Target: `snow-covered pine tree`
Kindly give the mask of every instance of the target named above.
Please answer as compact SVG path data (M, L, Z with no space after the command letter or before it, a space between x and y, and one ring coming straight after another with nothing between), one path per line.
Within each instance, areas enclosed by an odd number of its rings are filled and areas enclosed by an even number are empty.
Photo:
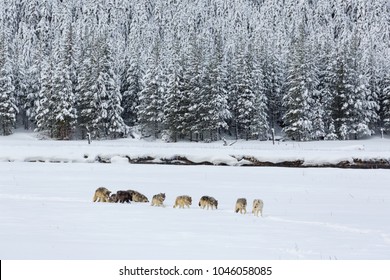
M254 137L258 139L261 128L262 117L261 115L266 112L259 113L259 109L264 109L265 104L262 103L263 99L260 96L260 92L262 95L262 87L260 81L256 81L259 77L260 70L254 68L254 59L248 47L239 49L235 55L233 62L234 76L234 80L231 87L230 98L230 107L232 111L234 123L233 123L235 130L235 135L237 139L242 138L248 140Z
M6 36L6 33L3 26L3 28L0 28L0 134L4 135L8 135L12 134L12 131L15 126L16 120L16 116L18 112L15 95L13 81L13 74L11 61L10 61L8 45L9 40Z
M164 75L162 67L160 63L160 49L159 45L160 43L157 39L153 46L148 60L147 61L147 68L143 78L142 79L143 88L139 96L139 105L137 106L138 120L139 123L142 127L144 135L150 136L150 134L157 138L162 129L161 125L163 120L163 98L165 89L163 83Z
M201 67L200 72L199 87L199 91L195 92L196 96L195 105L196 103L196 124L195 128L198 138L197 140L204 141L210 141L218 128L219 116L219 110L216 98L218 94L218 89L214 87L214 83L211 81L218 79L214 69L212 69L212 65L210 59L203 59L204 63Z
M268 108L267 104L269 104L266 96L264 82L264 78L260 64L258 61L258 56L253 59L252 81L253 89L255 95L254 104L254 112L251 123L251 139L267 140L269 131L269 123Z
M260 46L259 57L259 66L262 68L257 71L261 71L263 79L262 83L264 92L267 99L267 105L269 112L269 121L270 127L275 128L279 127L281 123L282 113L282 85L283 73L281 69L282 67L280 59L280 55L277 54L277 47L272 43L265 41L258 42Z
M184 60L179 51L180 47L176 38L172 40L172 46L170 49L170 61L168 65L167 74L168 81L164 106L163 107L164 116L163 121L166 132L165 135L167 141L172 141L176 142L178 139L183 138L181 127L184 121L184 117L188 106L182 103L187 103L183 98L185 86L184 77Z
M209 83L207 82L208 74L206 67L202 74L202 62L205 60L204 55L204 51L201 47L196 37L195 33L192 33L189 39L188 46L186 50L186 65L184 69L184 80L186 84L185 88L183 92L184 98L187 98L189 104L188 111L184 116L184 120L183 125L184 129L183 133L189 135L191 141L193 140L197 141L202 140L205 119L209 119L208 104L204 104L210 100L205 100L209 98L210 92L208 87Z
M112 138L123 137L126 133L126 126L121 116L123 109L121 106L121 96L119 86L119 79L114 70L112 55L108 40L107 34L103 32L102 34L97 34L93 35L92 40L85 45L81 55L82 59L78 81L79 85L77 89L78 95L78 99L79 123L82 130L82 137L85 138L89 132L91 138L103 138L108 136Z
M88 70L91 71L93 81L89 90L92 95L92 100L91 102L93 114L95 117L89 120L91 121L89 125L91 129L92 127L91 136L93 138L104 138L107 134L106 125L107 127L108 109L108 98L109 96L106 87L106 73L104 70L104 66L101 59L103 44L100 37L96 37L94 42L92 52L92 64L93 70Z
M23 110L25 110L27 119L24 122L25 130L36 126L36 115L38 110L37 107L39 103L39 95L41 87L41 83L40 79L42 59L41 53L39 48L35 48L37 49L31 51L25 50L26 56L27 58L25 62L25 81L26 85L25 94L21 101L21 105Z
M93 119L100 117L97 115L101 112L98 111L97 100L95 99L95 95L96 69L95 70L96 64L94 59L93 61L93 56L94 46L92 40L89 38L88 42L84 42L84 46L82 47L79 66L78 85L76 90L77 96L77 101L78 121L79 127L81 131L81 135L82 139L86 139L89 134L91 138L96 138L98 135L98 127L93 125Z
M390 130L390 73L389 69L385 75L383 82L382 102L382 103L383 121L383 127L388 133Z
M296 35L293 39L288 68L287 84L287 90L286 94L283 98L283 105L286 111L283 117L284 126L283 130L289 138L298 141L307 141L313 139L313 115L312 106L314 103L313 97L315 93L317 80L315 65L310 56L310 45L308 41L307 31L303 19L297 28Z
M50 137L54 137L54 129L55 117L53 109L57 105L50 100L53 94L53 80L52 73L54 73L54 64L52 55L48 54L42 57L42 68L40 74L40 80L41 86L39 91L38 96L34 97L34 110L35 108L34 116L35 114L36 131L40 131L46 133Z
M103 46L102 51L100 55L102 59L102 63L100 64L102 67L102 74L105 81L105 88L107 96L107 110L106 131L106 135L112 138L116 138L125 136L127 131L127 127L124 122L122 116L123 108L121 107L122 97L120 90L119 78L115 72L115 68L113 56L110 45L107 40Z
M231 116L228 106L228 96L226 86L226 76L221 39L217 36L214 48L205 60L206 65L203 66L201 78L202 89L201 87L202 102L204 105L203 112L203 117L201 120L202 134L203 134L202 138L212 140L212 141L220 139L221 130L227 130L228 126L227 121Z
M358 39L356 34L353 34L348 44L347 51L347 58L346 62L347 68L345 80L346 84L347 101L343 105L345 109L345 115L348 134L346 138L350 138L357 139L362 137L371 135L373 132L370 127L371 123L377 120L376 110L378 109L377 103L371 98L371 94L368 82L368 78L362 70L360 65L361 55L358 45Z
M52 134L54 138L63 140L66 139L71 139L72 134L75 130L77 119L77 111L75 105L76 102L72 77L74 74L73 51L71 36L72 36L72 30L69 25L65 33L64 39L60 40L55 51L56 62L53 75L53 91L49 98L50 102L54 103L51 114L54 114L54 121Z
M20 19L18 31L17 42L14 44L18 44L21 49L21 53L19 65L20 73L23 78L19 79L23 85L23 90L19 96L19 106L22 118L24 128L27 129L35 128L35 120L37 108L38 97L40 89L40 78L42 55L41 44L38 39L36 30L40 17L38 6L36 1L24 1L19 3L19 19Z
M311 74L314 80L314 89L312 92L311 97L312 103L310 103L312 127L311 140L321 140L325 139L331 140L335 135L327 131L329 130L332 122L331 116L328 112L331 105L330 78L329 67L331 55L332 46L328 39L326 42L321 42L321 38L319 38L312 36L309 47L313 74Z
M319 140L323 139L328 140L336 140L337 138L335 131L334 121L331 114L332 98L332 91L331 76L333 67L332 64L335 59L334 55L334 50L332 47L331 39L327 38L326 42L318 42L319 46L317 47L316 56L318 57L317 61L318 77L317 92L313 97L314 101L314 105L320 105L315 107L313 124L314 138L312 139Z
M347 67L345 57L346 57L345 52L342 48L336 47L336 51L333 63L331 64L330 75L330 81L332 97L332 103L330 108L332 119L331 123L334 128L334 132L337 136L337 139L346 140L348 137L346 129L347 123L346 108L347 107L343 105L348 102L347 96L346 77Z
M123 119L128 126L133 126L137 124L137 107L139 103L138 97L141 90L141 76L139 62L139 56L137 51L133 48L130 49L128 57L125 60L125 66L121 81L121 85L122 103L123 111L122 115Z
M199 47L195 33L191 33L186 38L183 43L179 45L175 41L173 58L170 64L170 69L169 90L171 91L167 96L167 100L173 100L178 107L167 106L173 109L171 111L165 110L167 114L168 119L173 120L176 116L177 120L172 123L176 123L175 133L181 138L189 137L190 140L200 140L201 128L200 119L197 117L205 112L201 109L203 105L201 100L202 96L201 91L202 87L201 80L201 67L203 52L201 48ZM178 69L176 70L172 68L175 64Z

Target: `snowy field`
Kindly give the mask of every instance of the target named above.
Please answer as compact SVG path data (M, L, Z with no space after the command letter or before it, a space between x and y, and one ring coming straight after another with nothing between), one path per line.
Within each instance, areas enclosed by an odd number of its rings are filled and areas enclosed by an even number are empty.
M129 164L119 159L111 164L91 163L84 157L92 158L98 154L157 154L166 156L185 153L193 157L219 159L230 154L254 154L274 159L300 157L326 161L344 157L390 158L390 141L386 139L344 142L322 142L298 143L284 142L274 146L269 142L240 142L225 148L221 142L206 144L183 143L171 144L124 139L116 141L95 141L90 145L83 141L63 142L37 139L35 134L17 133L9 137L0 137L0 259L287 259L390 259L390 172L386 170L362 170L323 168L289 168L213 166L141 165ZM140 191L150 198L156 193L165 192L167 197L163 208L137 203L127 204L91 203L95 188L105 186L112 191L131 189ZM218 210L201 210L197 204L202 195L214 196L219 202ZM176 209L172 208L176 196L185 194L192 196L193 203L190 209ZM264 217L254 217L251 213L251 203L256 197L264 200ZM246 197L249 203L246 216L233 212L235 202L238 197ZM63 163L24 162L33 157L44 160L56 158Z

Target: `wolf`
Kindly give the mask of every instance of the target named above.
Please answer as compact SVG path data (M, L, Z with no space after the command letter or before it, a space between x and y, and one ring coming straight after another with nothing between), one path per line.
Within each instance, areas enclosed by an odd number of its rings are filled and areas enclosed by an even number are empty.
M144 195L136 191L132 190L128 190L127 192L129 192L131 196L131 201L136 202L149 202L148 198Z
M177 208L175 207L179 206L179 208L184 208L184 206L187 206L189 208L192 203L192 199L191 197L186 195L181 195L183 196L178 196L175 201L173 208Z
M110 198L109 196L109 201L107 202L113 203L117 203L118 201L117 194L111 194Z
M155 195L154 195L152 199L151 206L164 206L163 203L165 199L166 198L165 193L160 193Z
M96 189L93 199L93 202L108 202L111 191L110 191L106 188L102 187L98 187L100 188Z
M259 212L262 217L262 212L264 204L262 200L260 199L254 199L253 203L253 207L252 212L255 216L259 216Z
M206 206L208 210L210 206L211 208L212 209L217 209L218 205L218 201L214 198L209 196L202 196L198 204L203 210Z
M131 199L131 194L127 191L119 190L121 191L117 191L116 196L116 202L122 203L127 202L125 203L130 203Z
M247 202L246 198L239 198L236 203L235 210L236 213L241 212L239 213L243 214L243 211L245 215L247 211L246 210Z

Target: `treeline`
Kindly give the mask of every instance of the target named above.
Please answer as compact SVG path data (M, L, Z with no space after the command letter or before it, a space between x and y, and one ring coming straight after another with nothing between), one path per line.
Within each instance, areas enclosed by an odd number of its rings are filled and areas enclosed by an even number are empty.
M390 131L390 3L386 0L331 0L327 1L269 0L146 0L11 0L0 2L0 134L10 135L17 126L40 131L55 139L96 138L110 138L127 137L135 127L140 128L144 136L152 136L170 141L185 139L213 141L226 134L243 139L268 139L271 129L279 129L291 139L300 141L330 139L356 139L370 135L381 130Z

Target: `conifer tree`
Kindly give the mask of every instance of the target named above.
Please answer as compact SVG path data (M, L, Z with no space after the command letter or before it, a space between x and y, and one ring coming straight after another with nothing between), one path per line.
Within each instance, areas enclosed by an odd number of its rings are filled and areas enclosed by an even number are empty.
M132 126L136 125L138 121L137 118L137 107L139 104L139 95L141 91L141 76L139 64L138 60L138 56L135 52L131 52L128 58L126 59L124 73L122 76L121 88L122 100L123 113L122 114L123 119L127 125Z
M98 128L92 125L93 119L98 117L99 112L95 98L95 93L94 95L95 88L94 84L96 80L95 67L94 60L92 56L93 52L93 44L91 40L85 43L82 49L80 59L78 80L77 81L78 85L76 89L77 99L78 123L81 130L81 135L82 139L86 139L88 135L93 138L97 137L98 133Z
M92 138L100 138L109 137L113 138L122 137L126 134L126 126L121 115L123 110L121 106L122 97L120 93L119 80L114 70L113 60L111 50L107 41L107 35L103 33L87 44L82 55L83 59L80 68L78 94L79 95L78 102L80 125L82 129L82 136L86 137L88 132Z
M268 126L266 104L266 98L264 94L262 82L263 77L262 77L260 68L249 50L244 50L237 53L234 60L234 69L235 75L231 90L230 104L233 116L235 129L236 138L242 138L248 140L252 138L266 138L266 131L268 130Z
M137 107L138 115L138 122L143 128L144 133L150 133L157 138L161 130L161 126L163 118L162 110L163 106L163 98L165 89L163 71L160 63L160 54L159 43L155 42L150 55L146 71L142 81L143 85L143 89L140 94L139 103Z
M283 119L284 125L283 129L287 136L296 141L307 141L313 139L313 117L312 106L314 103L313 97L315 94L317 84L315 65L310 57L310 46L306 39L306 32L304 23L301 23L298 28L297 35L293 40L288 68L287 85L287 90L286 94L283 98L283 105L286 111Z
M75 96L72 78L74 74L73 70L74 68L72 58L73 54L72 52L73 48L71 47L72 42L69 37L71 30L67 30L67 36L65 36L65 40L60 43L57 52L57 62L54 69L53 86L53 91L49 99L53 103L53 107L54 121L53 134L56 139L70 139L72 134L75 130L77 118L77 111L75 105Z
M264 41L262 48L260 52L260 61L259 61L263 78L263 88L265 95L267 99L267 105L269 112L269 122L271 127L275 129L276 127L280 126L281 122L282 114L282 85L283 73L281 67L280 56L275 53L275 47L270 45L266 45Z
M203 105L203 108L198 108L203 111L199 116L201 124L202 140L206 139L213 140L218 140L222 130L227 130L228 128L227 121L231 116L228 106L225 71L224 70L223 60L221 46L217 44L210 57L205 61L206 65L203 66L201 77L202 88L200 93L202 100L200 101Z
M255 58L253 65L252 77L252 81L253 89L255 94L254 105L254 112L251 124L251 139L267 140L269 131L269 119L268 112L269 112L267 104L269 104L266 96L264 83L264 77L261 68L259 64Z
M388 133L390 130L390 71L387 71L384 78L383 85L382 100L383 120L383 127Z
M335 121L336 132L340 139L357 139L372 134L373 132L370 127L371 123L376 122L378 105L376 101L372 100L368 82L368 78L364 73L360 67L360 57L356 34L346 42L342 53L338 55L338 60L334 85L335 87L333 91L335 95L334 97L333 118Z
M99 64L101 67L100 71L100 76L104 81L104 86L107 96L107 113L105 124L106 135L112 138L122 137L126 134L127 128L123 120L122 116L123 108L121 107L122 97L120 90L119 78L115 70L114 59L110 45L112 45L105 39L101 49L100 56L102 60ZM107 38L107 35L104 36Z
M183 137L183 133L182 128L186 111L186 101L183 99L185 86L184 77L184 69L183 71L184 63L183 58L179 56L179 48L176 41L172 49L171 60L168 67L168 81L166 95L166 101L163 107L164 116L163 123L164 121L164 126L167 131L166 140L175 142L179 139Z
M54 122L55 118L53 114L53 107L56 106L51 100L53 93L53 84L52 73L54 73L54 64L52 56L48 54L43 56L42 67L40 74L40 84L41 82L40 90L37 96L34 97L34 102L36 130L44 132L50 137L54 137Z
M7 39L5 37L5 33L3 30L0 34L0 134L4 135L8 135L12 134L12 131L15 126L16 120L16 116L18 112L15 95L14 96L13 76L11 63L10 59L8 55Z

